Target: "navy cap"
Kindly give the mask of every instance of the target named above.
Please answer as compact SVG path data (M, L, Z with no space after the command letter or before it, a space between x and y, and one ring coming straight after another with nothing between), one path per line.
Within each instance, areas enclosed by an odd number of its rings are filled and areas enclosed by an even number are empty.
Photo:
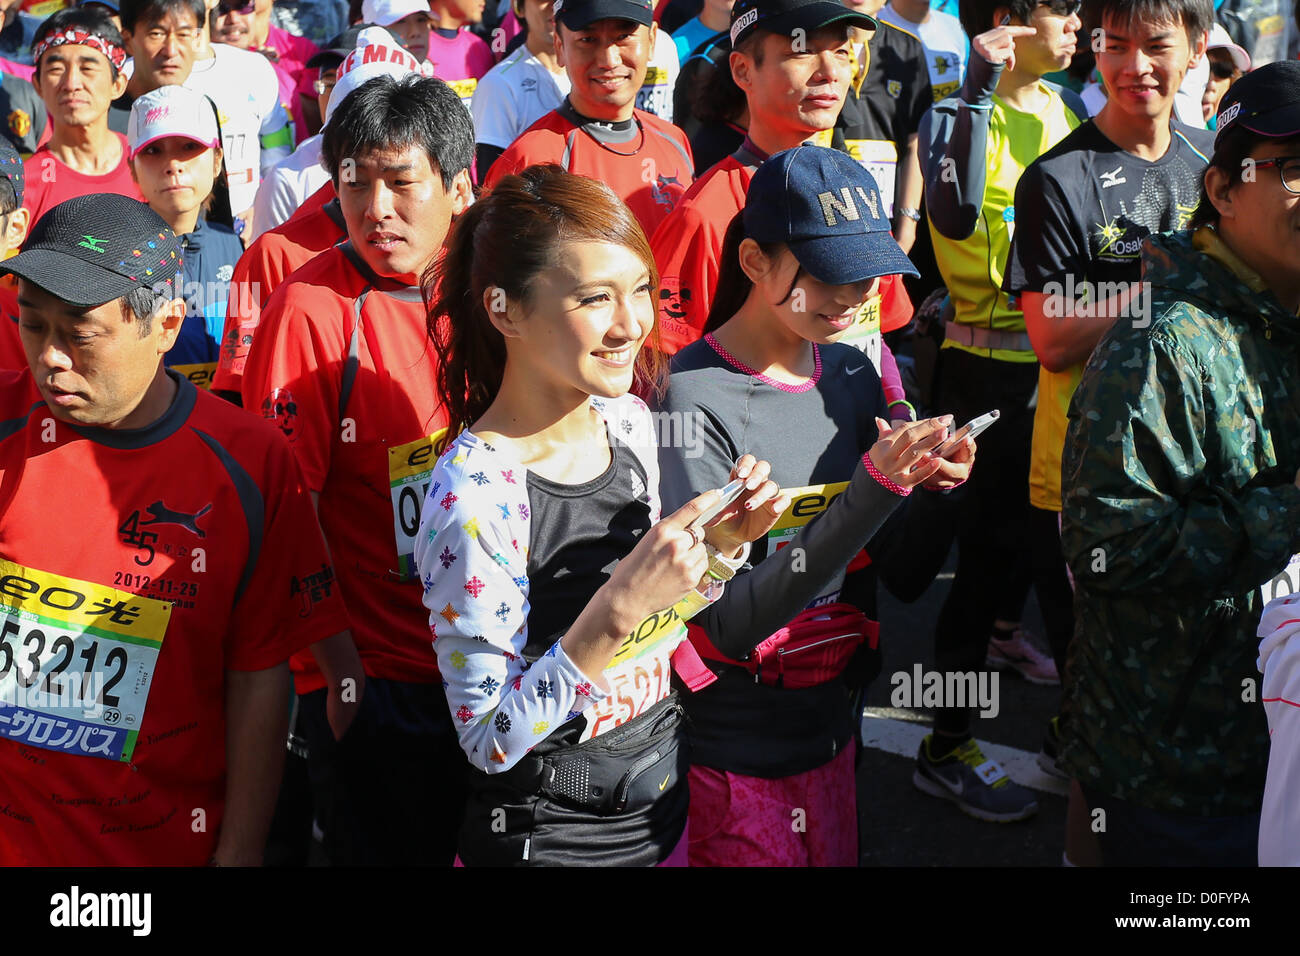
M68 304L79 307L92 307L118 299L138 288L157 290L175 279L181 267L181 244L167 223L145 203L116 194L99 193L73 197L49 209L37 221L20 253L0 263L0 274L12 274L31 282Z
M736 0L731 13L730 39L733 48L756 30L792 35L795 29L802 29L806 33L839 21L870 30L877 29L877 21L868 15L849 9L837 0Z
M1279 138L1300 135L1300 61L1286 60L1273 62L1257 68L1241 77L1230 86L1220 102L1216 125L1216 144L1227 130L1240 127L1262 136Z
M97 4L105 7L109 9L114 13L119 13L120 9L120 4L119 0L77 0L76 6L84 6Z
M654 7L653 0L556 0L553 10L554 19L570 30L584 29L594 22L605 19L620 19L632 21L649 27L653 21Z
M806 145L776 153L759 167L749 186L743 216L745 236L760 243L777 242L786 244L803 268L817 280L832 285L847 285L890 274L920 275L894 239L875 179L854 159L841 151Z

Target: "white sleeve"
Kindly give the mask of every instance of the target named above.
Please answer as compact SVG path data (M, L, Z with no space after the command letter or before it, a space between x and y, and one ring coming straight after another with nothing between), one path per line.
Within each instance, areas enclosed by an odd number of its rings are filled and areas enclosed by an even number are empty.
M503 70L515 61L507 60L487 73L477 84L471 103L471 108L476 142L505 150L523 130L518 128L518 112L509 81L503 75Z
M266 176L270 169L293 152L294 140L292 121L279 97L279 79L274 67L264 58L259 58L261 62L250 60L250 65L256 63L255 75L252 79L251 87L257 97L254 106L261 118L259 130L260 162L259 175Z
M460 440L443 456L432 473L415 550L435 651L461 746L474 766L488 774L505 771L554 730L606 696L566 655L558 642L530 667L523 659L529 609L526 549L530 530L524 468L510 468L503 456Z
M266 174L257 191L254 206L254 226L253 239L285 222L297 208L299 197L295 197L291 176L286 176L278 166Z
M1295 595L1270 602L1262 616L1258 634L1262 637L1261 650L1263 680L1260 698L1266 711L1270 733L1270 751L1261 814L1258 854L1260 866L1300 866L1300 643L1295 636L1300 630L1300 603Z

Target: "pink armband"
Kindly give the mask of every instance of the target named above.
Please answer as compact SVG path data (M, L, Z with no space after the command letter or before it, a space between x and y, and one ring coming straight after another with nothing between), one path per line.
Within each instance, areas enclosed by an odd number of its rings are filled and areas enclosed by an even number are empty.
M911 489L899 485L887 477L878 470L870 458L869 453L865 453L862 458L862 463L869 474L885 489L897 495L905 497L911 493Z

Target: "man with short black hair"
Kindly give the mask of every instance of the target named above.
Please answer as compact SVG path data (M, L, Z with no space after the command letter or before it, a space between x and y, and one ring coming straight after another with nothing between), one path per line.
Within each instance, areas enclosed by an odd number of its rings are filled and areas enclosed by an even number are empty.
M346 617L300 470L279 434L162 366L185 316L185 301L174 293L180 266L180 242L160 217L141 202L96 193L59 204L37 223L23 252L0 265L0 271L18 276L21 332L28 368L0 375L0 569L6 581L0 614L10 676L0 687L0 779L4 779L5 825L0 828L0 860L19 865L260 865L281 771L289 707L287 658L297 652L345 643ZM50 489L64 486L75 478L74 533L51 534ZM330 708L335 732L344 733L357 708L341 699Z
M329 730L320 676L308 659L293 662L318 818L332 863L452 863L463 805L466 764L441 686L413 556L425 481L436 459L432 442L448 424L431 384L438 377L438 359L429 340L420 277L441 250L450 222L473 200L469 171L475 148L470 116L448 85L431 78L379 76L344 97L326 125L321 153L338 195L348 239L295 271L267 302L241 378L244 406L277 420L304 470L331 551L368 681L361 719L347 741L337 742Z
M52 123L51 139L26 162L25 206L34 225L48 209L69 198L90 193L111 192L138 199L141 195L131 175L124 135L109 128L109 107L126 89L127 79L122 70L127 58L121 35L104 14L92 8L72 8L59 11L40 25L33 50L37 68L32 81L44 101Z
M557 163L567 171L605 181L633 211L647 236L667 217L693 180L693 164L689 144L682 130L634 106L644 79L654 35L651 0L559 0L555 7L556 51L570 78L570 92L561 105L537 121L494 161L483 185L487 190L502 178L537 163Z

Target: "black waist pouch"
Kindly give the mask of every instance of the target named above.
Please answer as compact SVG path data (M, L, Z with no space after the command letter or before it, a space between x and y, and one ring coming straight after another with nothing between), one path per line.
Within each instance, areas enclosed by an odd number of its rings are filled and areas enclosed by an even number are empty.
M643 714L614 729L588 741L541 755L530 755L498 778L524 791L541 795L572 809L603 816L631 813L653 805L684 779L690 762L683 731L684 711L675 694L671 694Z

